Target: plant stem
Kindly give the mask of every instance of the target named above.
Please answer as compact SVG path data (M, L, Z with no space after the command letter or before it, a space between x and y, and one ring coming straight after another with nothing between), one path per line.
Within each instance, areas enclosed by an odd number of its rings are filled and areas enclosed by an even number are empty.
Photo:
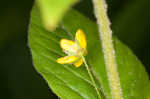
M110 24L107 14L107 6L104 0L93 0L93 2L95 13L97 20L97 21L99 28L99 32L102 43L102 44L104 55L106 67L109 83L110 88L111 90L111 94L113 99L123 99L121 85L120 87L120 82L119 75L117 70L117 66L115 56L115 51L113 46L112 37L112 32L110 28Z
M90 78L93 84L99 98L100 99L102 99L97 87L94 79L88 65L83 55L82 57L83 61L88 72Z

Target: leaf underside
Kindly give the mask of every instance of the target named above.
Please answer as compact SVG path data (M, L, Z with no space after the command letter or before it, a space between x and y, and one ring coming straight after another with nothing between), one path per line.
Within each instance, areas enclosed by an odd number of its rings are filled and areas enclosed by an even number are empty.
M31 16L31 20L29 30L29 46L31 50L34 65L36 69L44 78L47 82L49 86L53 91L55 93L62 99L98 99L98 97L84 65L79 68L75 68L72 64L67 64L63 65L56 63L56 59L65 55L60 47L59 42L61 38L72 39L73 41L76 30L80 28L85 32L87 38L88 46L88 53L86 57L87 61L90 66L92 71L98 87L101 92L103 99L112 99L111 92L108 80L104 61L104 57L101 46L98 34L98 29L96 24L76 11L72 9L68 11L61 23L61 24L54 32L50 32L45 29L41 22L41 18L38 7L34 6ZM118 68L119 75L122 89L122 92L124 99L150 99L148 92L150 92L150 86L147 74L143 66L133 53L132 53L130 49L123 44L116 38L114 36L114 41L113 41L116 53L116 57Z

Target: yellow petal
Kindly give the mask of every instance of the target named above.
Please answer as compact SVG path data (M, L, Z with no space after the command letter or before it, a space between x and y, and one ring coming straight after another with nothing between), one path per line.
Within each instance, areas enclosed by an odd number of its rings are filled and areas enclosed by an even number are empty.
M83 60L81 58L80 60L74 63L75 68L76 67L80 67L83 63Z
M62 57L57 59L57 63L62 64L66 64L75 62L78 58L79 57L73 56L64 56L66 57Z
M78 29L76 33L76 37L75 37L81 48L86 48L87 44L86 38L84 32L80 29Z
M78 48L77 47L74 41L65 39L61 39L60 42L61 48L64 50L71 52L76 52Z

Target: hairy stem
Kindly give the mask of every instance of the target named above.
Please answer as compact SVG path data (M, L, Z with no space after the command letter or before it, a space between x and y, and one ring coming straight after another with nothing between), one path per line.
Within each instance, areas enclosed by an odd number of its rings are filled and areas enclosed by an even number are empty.
M103 99L102 98L100 94L100 92L99 92L94 79L88 65L84 57L82 56L83 61L88 72L90 78L93 84L99 98L99 99Z
M98 26L99 28L100 38L102 42L102 44L104 55L106 67L109 83L110 88L111 90L111 94L113 99L123 99L122 92L120 84L120 81L117 69L117 66L115 56L115 51L113 47L112 38L112 32L110 28L110 24L109 20L107 16L107 6L104 0L93 0L93 2L95 13L97 20Z

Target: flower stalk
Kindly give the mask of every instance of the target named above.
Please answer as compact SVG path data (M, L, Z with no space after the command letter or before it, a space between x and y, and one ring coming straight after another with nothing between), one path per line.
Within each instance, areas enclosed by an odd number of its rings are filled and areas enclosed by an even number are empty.
M89 76L91 80L96 91L99 99L103 99L102 98L96 84L91 72L87 63L83 55L82 57L83 61L87 70Z

